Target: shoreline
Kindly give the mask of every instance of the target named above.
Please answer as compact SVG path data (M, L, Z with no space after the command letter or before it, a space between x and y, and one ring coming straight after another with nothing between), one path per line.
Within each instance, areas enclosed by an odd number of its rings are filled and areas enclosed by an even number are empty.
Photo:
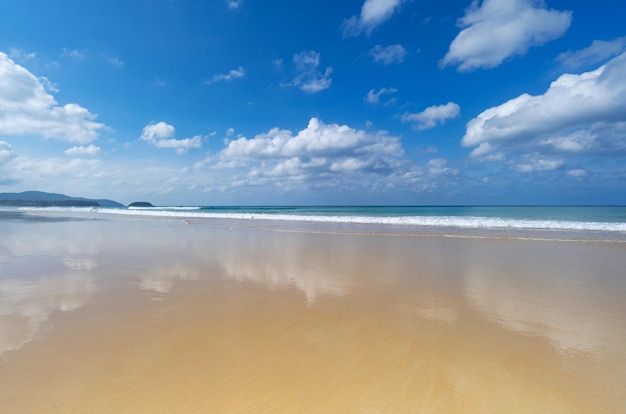
M179 220L187 224L203 224L242 228L261 228L282 229L286 231L368 234L380 234L426 236L434 236L534 240L610 242L626 243L626 222L576 222L528 219L520 220L488 217L408 216L341 216L324 214L311 216L296 214L234 213L216 213L198 212L194 206L192 211L178 207L174 209L152 208L148 209L32 208L14 210L25 218L32 217L64 218L71 219L162 219Z

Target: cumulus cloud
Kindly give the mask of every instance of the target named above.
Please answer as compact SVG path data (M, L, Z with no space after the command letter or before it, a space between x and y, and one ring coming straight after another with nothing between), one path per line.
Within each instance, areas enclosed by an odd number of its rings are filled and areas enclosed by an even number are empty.
M395 94L398 90L395 88L382 88L377 91L373 89L370 90L364 99L365 102L376 105L380 103L381 96ZM389 105L395 102L395 98L392 98L385 103L385 105Z
M355 15L345 20L342 24L343 37L349 37L358 36L364 32L369 36L374 29L392 17L393 15L405 0L365 0L361 10L360 16Z
M88 146L77 146L67 149L64 153L68 155L79 156L92 156L100 154L101 148L91 144Z
M284 86L293 86L298 88L307 93L317 93L330 87L332 82L331 76L333 68L328 66L323 73L320 70L320 54L315 51L304 51L293 56L293 60L297 73L296 77L289 83Z
M201 175L203 169L210 169L212 173L211 190L227 193L268 194L289 192L294 195L307 197L313 189L320 194L330 194L339 198L350 194L351 198L398 191L423 192L442 186L454 186L459 172L443 158L432 159L421 166L407 159L399 137L390 135L385 131L362 130L339 124L327 124L316 118L311 118L306 128L296 132L275 128L251 138L240 136L236 139L225 141L225 148L195 165L194 171Z
M288 130L276 128L250 139L243 137L230 141L212 162L213 169L239 169L246 175L232 185L273 185L288 189L316 186L335 186L357 176L386 176L401 163L401 158L404 154L399 137L390 136L386 131L368 132L352 128L346 125L326 124L316 118L312 118L306 128L295 134ZM367 180L360 184L367 185Z
M150 124L143 128L140 139L149 143L158 148L170 148L175 149L177 153L181 154L186 152L189 149L201 148L202 144L202 136L194 136L193 138L179 139L175 139L175 129L173 126L161 121L161 122Z
M560 54L557 59L559 61L568 68L573 69L588 65L593 65L604 61L620 54L626 50L626 36L625 36L609 41L594 40L590 46L577 51L570 51Z
M60 106L51 94L47 93L44 83L25 68L17 64L5 54L0 51L0 135L34 135L74 143L85 144L97 139L100 130L104 128L104 124L94 122L96 116L78 104L72 103Z
M459 105L453 102L450 102L444 105L434 106L427 107L424 111L417 113L406 113L401 116L402 122L410 122L415 123L418 130L422 130L432 128L439 124L443 124L446 120L458 117L460 113L460 109Z
M473 158L484 159L499 154L498 159L504 159L504 154L519 155L519 159L510 161L514 169L524 172L553 170L566 165L568 161L595 154L626 154L626 52L597 69L579 74L564 74L552 83L544 94L536 96L524 94L495 107L489 108L468 122L462 144L467 147L475 147L471 154Z
M245 69L241 66L236 69L231 69L228 73L224 74L218 74L213 76L210 80L205 83L209 84L224 81L229 82L236 79L241 79L245 77Z
M597 69L580 74L564 74L554 81L543 95L533 96L525 93L498 106L487 109L467 124L466 133L462 140L463 146L471 146L512 142L521 140L548 143L557 149L567 144L573 150L590 147L594 129L626 121L626 52Z
M392 45L385 47L380 46L382 45L377 45L369 51L370 56L372 56L375 62L384 64L385 65L389 65L395 63L402 63L407 53L406 49L400 44Z
M469 71L481 68L493 68L501 64L505 59L515 56L525 54L529 48L544 44L563 35L570 25L572 12L566 11L548 10L543 0L485 0L481 3L475 0L467 10L465 16L458 20L457 25L463 29L452 42L447 53L441 62L441 66L458 65L458 71Z
M338 157L351 156L357 154L366 154L385 153L391 155L399 155L403 153L398 138L389 136L385 131L371 134L364 131L351 128L347 125L325 124L317 118L311 118L306 128L294 135L291 131L275 128L264 134L260 134L252 139L242 137L229 143L222 153L226 157L267 158L289 158Z

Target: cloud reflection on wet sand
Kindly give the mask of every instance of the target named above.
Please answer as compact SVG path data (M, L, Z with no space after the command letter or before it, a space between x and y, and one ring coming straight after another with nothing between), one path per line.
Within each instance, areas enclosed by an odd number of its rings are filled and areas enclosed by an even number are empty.
M0 401L15 411L152 412L162 410L185 412L423 412L434 413L619 412L625 339L618 307L606 298L624 298L624 281L618 278L622 249L593 245L412 237L292 233L253 229L228 230L207 225L182 225L169 221L147 220L128 223L79 223L75 233L60 231L57 245L49 242L26 249L30 234L15 234L16 243L3 242L7 255L0 276L0 318L6 351L0 361L9 381L0 384ZM99 241L80 251L83 232L101 230ZM53 242L55 226L44 236ZM46 334L18 350L47 328ZM62 316L47 324L55 311ZM36 391L38 399L25 398Z

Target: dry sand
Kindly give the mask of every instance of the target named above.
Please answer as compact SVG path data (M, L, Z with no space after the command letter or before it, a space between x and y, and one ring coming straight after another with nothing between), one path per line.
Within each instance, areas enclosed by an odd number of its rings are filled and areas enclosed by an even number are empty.
M626 245L619 243L590 243L372 235L316 234L257 229L229 229L211 222L184 224L173 220L110 220L48 223L9 223L0 245L0 411L10 413L99 412L332 413L626 413L626 279Z

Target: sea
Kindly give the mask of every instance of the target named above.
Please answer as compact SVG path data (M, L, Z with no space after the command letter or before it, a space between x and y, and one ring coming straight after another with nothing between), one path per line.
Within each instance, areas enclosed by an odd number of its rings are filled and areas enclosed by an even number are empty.
M603 242L626 242L626 206L174 206L164 207L139 207L117 208L93 207L0 207L0 219L38 220L127 218L132 219L171 219L197 225L206 224L232 228L241 227L284 231L329 232L365 234L394 234L422 236L464 237Z

